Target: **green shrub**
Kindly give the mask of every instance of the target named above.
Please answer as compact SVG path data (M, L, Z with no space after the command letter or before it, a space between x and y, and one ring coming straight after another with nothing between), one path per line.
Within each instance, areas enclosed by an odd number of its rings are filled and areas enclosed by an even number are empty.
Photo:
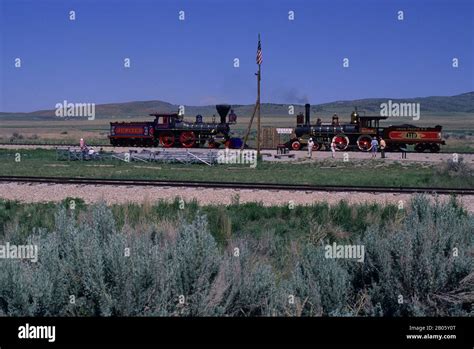
M438 299L438 295L454 290L462 279L473 271L473 236L474 220L463 213L454 201L444 204L431 204L426 197L415 197L401 226L383 232L375 226L369 229L361 241L366 251L365 263L356 266L354 273L354 284L358 287L369 287L372 300L374 305L380 304L385 315L418 316L446 315L447 310Z
M0 243L31 243L39 246L38 262L0 258L0 315L13 316L327 316L462 316L471 315L474 290L474 219L454 200L444 204L430 202L426 197L416 197L405 210L397 211L391 206L319 206L299 209L295 214L284 207L267 208L259 205L235 205L229 213L228 208L200 208L196 203L188 209L171 211L175 204L160 203L147 207L135 205L106 207L105 203L89 206L80 201L74 210L69 209L67 200L56 207L52 205L34 206L0 201L0 218L8 227L0 237ZM365 247L364 263L349 260L325 258L322 241L357 244ZM319 222L321 218L333 216L358 222L353 234L339 234L334 227L337 221ZM249 216L261 225L255 229L258 234L250 235L244 220L253 208L257 213ZM284 223L301 224L287 233L271 226ZM27 219L35 206L44 218ZM177 215L176 225L164 225L173 213ZM386 216L371 221L371 217L377 214ZM240 237L235 234L236 226L240 227ZM159 215L159 219L148 222L149 218ZM130 223L133 219L140 229Z
M351 289L350 277L340 261L335 259L326 259L323 246L315 247L311 245L307 245L304 249L301 255L300 261L296 267L288 286L295 290L295 294L304 304L301 315L305 316L324 315L338 315L346 311L346 307Z

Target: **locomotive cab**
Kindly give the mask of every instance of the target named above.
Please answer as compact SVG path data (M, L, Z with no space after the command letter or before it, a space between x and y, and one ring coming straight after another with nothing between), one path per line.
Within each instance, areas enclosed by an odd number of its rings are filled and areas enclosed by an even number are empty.
M388 118L385 116L363 116L357 115L356 120L356 124L359 125L359 131L362 133L368 133L377 134L377 130L379 129L380 120L384 120ZM352 124L352 119L351 122Z
M178 118L178 114L176 113L162 114L155 113L149 114L151 116L155 116L155 120L154 121L156 130L157 129L167 129L174 126Z

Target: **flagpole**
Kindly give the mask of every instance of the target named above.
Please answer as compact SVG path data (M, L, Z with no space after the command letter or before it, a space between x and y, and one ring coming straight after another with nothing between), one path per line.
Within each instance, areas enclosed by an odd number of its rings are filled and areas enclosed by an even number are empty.
M259 63L258 66L258 75L257 79L258 83L257 90L257 155L258 159L260 157L261 145L261 120L260 115L261 117L260 108L260 98L261 70L261 63ZM260 43L260 35L259 33L258 37L259 45Z
M253 111L247 130L245 134L244 141L240 149L244 149L252 126L255 115L257 114L257 156L260 156L261 144L261 136L260 113L260 92L261 70L261 65L262 59L261 52L260 33L258 36L258 43L257 56L258 72L254 74L257 75L257 99Z

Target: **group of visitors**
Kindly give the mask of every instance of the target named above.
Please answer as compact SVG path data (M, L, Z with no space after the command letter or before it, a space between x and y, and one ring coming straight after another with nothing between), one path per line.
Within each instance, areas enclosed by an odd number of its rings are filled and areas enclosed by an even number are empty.
M371 143L371 157L375 159L379 148L381 153L381 158L385 158L385 154L386 144L385 140L381 137L380 136L378 141L377 137L373 137ZM330 144L331 153L332 153L330 157L335 158L336 154L337 146L335 139L337 137L333 137ZM312 153L314 149L315 144L312 138L309 138L308 145L308 158L312 158Z
M379 139L380 141L377 140L377 137L373 137L371 143L371 156L372 158L376 158L376 153L377 155L378 148L380 148L381 156L381 158L385 158L385 154L386 144L385 140L381 137L379 137Z
M314 149L314 146L315 144L312 138L310 138L308 142L308 158L312 158L312 153ZM335 137L334 137L331 142L330 147L332 154L332 158L336 158L335 157L336 150L337 148L335 140Z

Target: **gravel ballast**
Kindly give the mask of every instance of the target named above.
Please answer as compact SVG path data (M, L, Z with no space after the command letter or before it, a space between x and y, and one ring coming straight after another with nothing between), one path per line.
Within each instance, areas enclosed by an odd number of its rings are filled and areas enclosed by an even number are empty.
M262 202L265 206L280 205L289 205L291 202L296 205L309 205L316 202L326 202L332 206L343 200L351 204L362 203L366 202L371 203L385 204L389 203L399 205L400 201L404 203L408 202L413 194L379 193L351 192L316 192L276 190L253 190L193 188L160 187L128 186L73 185L52 184L0 183L0 198L8 200L14 200L27 203L44 202L58 202L70 197L83 199L87 204L99 201L104 201L108 204L114 204L152 202L161 200L172 201L178 197L186 201L196 200L203 205L228 205L236 201L237 195L240 203L255 202ZM465 196L459 196L459 200L469 212L474 212L474 194ZM450 195L438 195L440 200L448 200Z

